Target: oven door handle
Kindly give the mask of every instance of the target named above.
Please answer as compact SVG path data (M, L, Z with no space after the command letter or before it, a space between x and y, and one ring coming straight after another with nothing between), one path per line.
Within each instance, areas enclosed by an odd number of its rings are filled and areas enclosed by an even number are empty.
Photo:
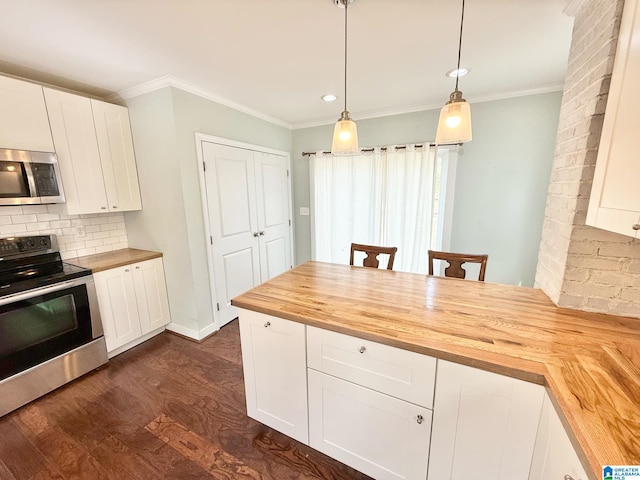
M76 280L66 281L50 286L34 289L24 292L9 295L0 299L0 306L32 298L38 296L66 289L86 283L86 279L81 279L80 281Z

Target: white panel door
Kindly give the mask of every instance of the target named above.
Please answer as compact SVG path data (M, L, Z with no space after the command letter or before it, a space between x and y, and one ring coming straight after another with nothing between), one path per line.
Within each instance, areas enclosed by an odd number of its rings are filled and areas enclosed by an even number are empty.
M429 479L466 480L472 478L476 480L508 480L528 478L545 388L541 386L474 368L439 360L436 385L429 475Z
M39 85L7 77L0 76L0 148L40 151L47 152L55 152L43 94L43 88Z
M142 335L131 266L126 266L99 272L93 274L104 331L106 345L109 352L136 339Z
M252 311L239 309L239 320L247 409L247 415L303 443L308 444L307 386L306 352L305 343L305 325Z
M161 257L131 265L132 271L142 335L146 334L169 323L170 317L163 265Z
M100 154L105 185L110 211L121 211L142 210L139 185L129 118L128 108L91 99L94 121Z
M47 88L44 92L53 136L65 192L67 214L78 214L108 212L108 206L90 99L85 97Z
M290 230L289 195L287 169L287 160L285 156L259 152L254 152L254 157L258 222L260 238L261 281L265 281L282 273L292 267Z
M431 421L431 410L398 399L352 383L309 369L308 373L309 391L309 445L318 450L379 480L393 480L406 479L425 480L427 472Z
M210 247L212 254L216 299L221 327L237 316L237 309L229 304L231 299L260 283L260 263L258 245L258 227L256 207L253 155L253 151L202 141L203 157L206 165L205 175L207 202L212 240Z

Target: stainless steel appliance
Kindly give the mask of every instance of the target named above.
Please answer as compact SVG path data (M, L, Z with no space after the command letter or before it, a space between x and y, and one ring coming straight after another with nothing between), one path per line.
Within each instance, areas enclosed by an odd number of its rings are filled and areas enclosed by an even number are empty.
M0 205L40 204L53 203L63 203L65 199L56 153L38 152L32 152L21 150L0 149Z
M0 238L0 416L5 414L98 367L108 361L95 288L90 270L62 262L54 235Z

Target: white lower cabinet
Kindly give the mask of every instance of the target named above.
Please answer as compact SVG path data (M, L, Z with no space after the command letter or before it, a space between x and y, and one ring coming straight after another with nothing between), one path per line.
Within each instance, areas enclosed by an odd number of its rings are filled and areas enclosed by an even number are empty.
M307 348L309 392L309 430L310 446L377 479L389 480L412 479L424 480L427 475L436 362L434 358L370 341L313 327L307 327Z
M529 480L549 480L560 479L587 480L587 476L556 411L547 393L544 399L530 473Z
M93 273L104 330L106 345L110 357L136 345L157 333L161 332L170 320L168 300L162 258L158 258L133 264Z
M247 410L248 416L303 443L308 444L307 383L305 333L305 325L252 311L239 309L239 320Z
M310 446L368 475L380 480L425 479L427 472L431 419L431 410L314 370L309 369L309 422Z
M429 480L511 480L528 478L544 394L542 386L450 362L439 360L435 396L429 470Z

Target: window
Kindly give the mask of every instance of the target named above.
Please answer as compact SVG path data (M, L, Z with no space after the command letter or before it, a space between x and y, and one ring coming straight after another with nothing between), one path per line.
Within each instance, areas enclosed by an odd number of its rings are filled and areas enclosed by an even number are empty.
M319 152L310 158L313 258L318 261L348 264L351 243L399 247L393 269L424 274L427 270L427 252L428 248L439 249L447 246L456 153L456 148L436 147L425 145L379 148L351 157L337 157Z

